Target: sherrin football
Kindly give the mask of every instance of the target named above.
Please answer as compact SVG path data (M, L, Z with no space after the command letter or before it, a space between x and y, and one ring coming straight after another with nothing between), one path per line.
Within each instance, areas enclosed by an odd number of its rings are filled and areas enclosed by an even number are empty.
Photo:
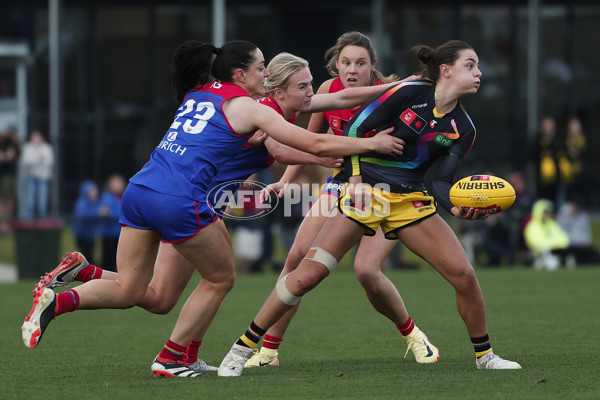
M482 211L488 214L495 214L507 210L514 202L516 198L515 191L511 184L499 177L488 175L472 175L464 178L454 183L450 190L449 195L450 199L454 206L458 207L462 206Z

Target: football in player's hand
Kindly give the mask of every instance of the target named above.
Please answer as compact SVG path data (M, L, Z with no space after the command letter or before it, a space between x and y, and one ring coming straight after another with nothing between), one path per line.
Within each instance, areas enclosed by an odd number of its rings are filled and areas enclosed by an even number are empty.
M459 208L462 206L482 211L487 214L495 214L507 210L514 202L516 198L515 191L511 184L501 178L490 175L472 175L464 178L454 183L450 190L449 195L450 199L454 206Z

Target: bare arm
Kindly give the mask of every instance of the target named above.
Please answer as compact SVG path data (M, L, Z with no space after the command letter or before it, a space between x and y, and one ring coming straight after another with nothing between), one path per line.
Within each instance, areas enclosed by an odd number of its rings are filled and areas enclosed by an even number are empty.
M363 104L393 86L405 82L421 79L421 75L412 75L402 80L380 85L349 88L333 93L327 93L331 83L326 87L327 91L322 91L320 86L318 93L313 95L310 112L318 112L332 110L338 110L356 107Z
M340 167L343 159L331 157L320 157L301 151L280 143L271 138L268 138L265 143L267 149L274 159L283 164L293 165L302 164L315 164L327 167Z
M317 94L313 96L311 104L310 112L318 112L332 110L341 110L355 107L363 104L367 102L372 98L380 94L390 87L398 84L398 81L386 84L380 85L349 88L332 93Z
M312 132L321 133L326 133L329 127L329 126L322 112L316 112L311 114L311 117L307 129ZM280 179L278 183L286 184L294 181L304 168L304 165L289 165ZM317 95L328 93L332 80L332 78L321 85L318 90Z
M276 111L257 103L249 98L241 97L231 99L226 102L224 107L225 113L234 131L241 133L249 132L258 128L267 132L269 136L286 145L320 156L343 156L375 151L382 154L395 155L401 154L404 142L400 139L389 135L389 133L382 132L368 139L354 138L315 134L285 121Z

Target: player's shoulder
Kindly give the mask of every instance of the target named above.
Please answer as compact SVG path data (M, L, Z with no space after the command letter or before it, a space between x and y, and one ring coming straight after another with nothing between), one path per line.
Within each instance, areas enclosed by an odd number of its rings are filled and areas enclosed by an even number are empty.
M417 101L426 101L431 97L434 90L434 83L427 80L414 80L416 81L399 82L386 90L387 91L379 96L386 97L393 96L397 99L401 98L408 102Z
M185 97L205 96L212 97L211 95L226 99L237 97L249 97L247 91L238 85L228 82L222 82L217 80L194 88Z
M317 94L321 94L328 93L332 92L332 84L334 88L336 86L334 83L336 80L340 82L342 81L338 78L332 78L323 82L319 87L317 91ZM342 87L343 89L343 84Z
M268 107L274 110L279 114L283 116L283 112L280 107L279 105L273 97L269 96L268 96L256 100L257 103Z
M402 88L405 91L416 93L428 93L434 89L434 82L427 80L416 80L414 81L409 81L398 83L398 86Z

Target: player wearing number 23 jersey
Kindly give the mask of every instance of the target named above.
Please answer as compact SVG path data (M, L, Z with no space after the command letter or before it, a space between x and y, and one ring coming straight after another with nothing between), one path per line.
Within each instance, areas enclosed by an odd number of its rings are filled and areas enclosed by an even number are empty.
M130 182L150 188L158 192L190 198L196 200L202 200L219 166L232 158L241 151L242 147L252 133L240 135L233 131L222 111L222 105L226 100L236 97L249 95L240 86L230 83L216 81L193 89L186 95L169 129L151 155L150 159L138 173L131 178ZM203 134L205 130L211 134Z
M216 218L206 201L206 194L219 167L240 152L244 144L253 132L243 135L237 134L230 126L222 110L222 104L230 98L250 95L237 84L215 81L193 89L186 94L171 126L151 155L150 159L138 173L131 178L124 197L120 219L121 224L141 229L153 229L160 233L163 241L170 242L182 241L196 234L199 230L213 222Z

